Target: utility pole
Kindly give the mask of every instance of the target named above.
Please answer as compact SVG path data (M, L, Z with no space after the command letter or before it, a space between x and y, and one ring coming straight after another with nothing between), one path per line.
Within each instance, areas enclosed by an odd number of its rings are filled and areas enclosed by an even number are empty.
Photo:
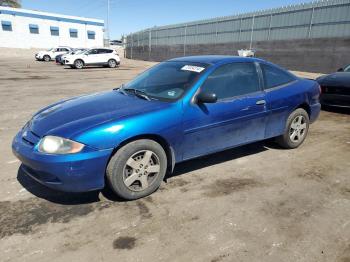
M106 36L108 41L108 45L109 47L110 35L110 24L109 26L110 20L110 0L107 0L107 25L106 32L107 30Z

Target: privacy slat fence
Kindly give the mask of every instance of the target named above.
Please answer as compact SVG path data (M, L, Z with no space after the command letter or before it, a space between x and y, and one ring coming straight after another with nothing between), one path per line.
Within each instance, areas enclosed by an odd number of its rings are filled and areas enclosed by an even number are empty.
M329 38L350 38L350 0L329 0L327 1L319 1L250 13L180 24L151 28L127 35L127 57L131 57L152 60L161 60L152 58L153 56L152 52L159 52L158 47L163 48L168 53L163 56L168 57L192 54L187 51L201 45L218 45L230 43L238 45L244 43L243 48L255 48L258 42L265 41L295 40L306 39ZM171 49L176 46L176 52L172 56ZM140 54L141 50L145 53Z

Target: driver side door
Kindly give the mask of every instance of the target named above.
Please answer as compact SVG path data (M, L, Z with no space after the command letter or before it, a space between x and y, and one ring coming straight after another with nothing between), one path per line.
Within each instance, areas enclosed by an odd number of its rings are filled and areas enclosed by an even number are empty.
M96 62L98 59L99 54L98 53L98 49L92 49L84 56L84 60L85 64L92 64L96 63Z
M218 101L215 103L203 103L196 101L190 104L184 106L184 117L183 128L184 132L183 147L183 160L189 159L255 141L264 139L265 128L267 115L265 93L262 89L258 68L256 64L243 62L245 63L235 63L222 65L211 74L200 88L199 93L216 94Z

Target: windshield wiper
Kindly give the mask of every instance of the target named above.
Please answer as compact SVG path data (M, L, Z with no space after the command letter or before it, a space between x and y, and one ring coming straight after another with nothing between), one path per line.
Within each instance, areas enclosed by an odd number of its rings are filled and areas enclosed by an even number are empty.
M149 101L151 100L149 96L148 96L146 92L133 88L125 88L121 87L120 89L121 91L132 92L138 97L142 98Z
M124 85L124 84L120 85L119 87L113 88L113 90L122 92L124 94L126 93L123 91Z

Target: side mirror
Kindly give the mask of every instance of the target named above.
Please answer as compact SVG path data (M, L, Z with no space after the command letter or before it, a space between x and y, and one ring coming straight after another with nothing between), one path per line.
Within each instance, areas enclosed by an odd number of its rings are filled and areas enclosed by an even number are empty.
M202 92L197 95L197 103L216 103L217 101L217 97L215 93Z
M336 71L339 72L344 72L344 69L342 68L340 68Z

